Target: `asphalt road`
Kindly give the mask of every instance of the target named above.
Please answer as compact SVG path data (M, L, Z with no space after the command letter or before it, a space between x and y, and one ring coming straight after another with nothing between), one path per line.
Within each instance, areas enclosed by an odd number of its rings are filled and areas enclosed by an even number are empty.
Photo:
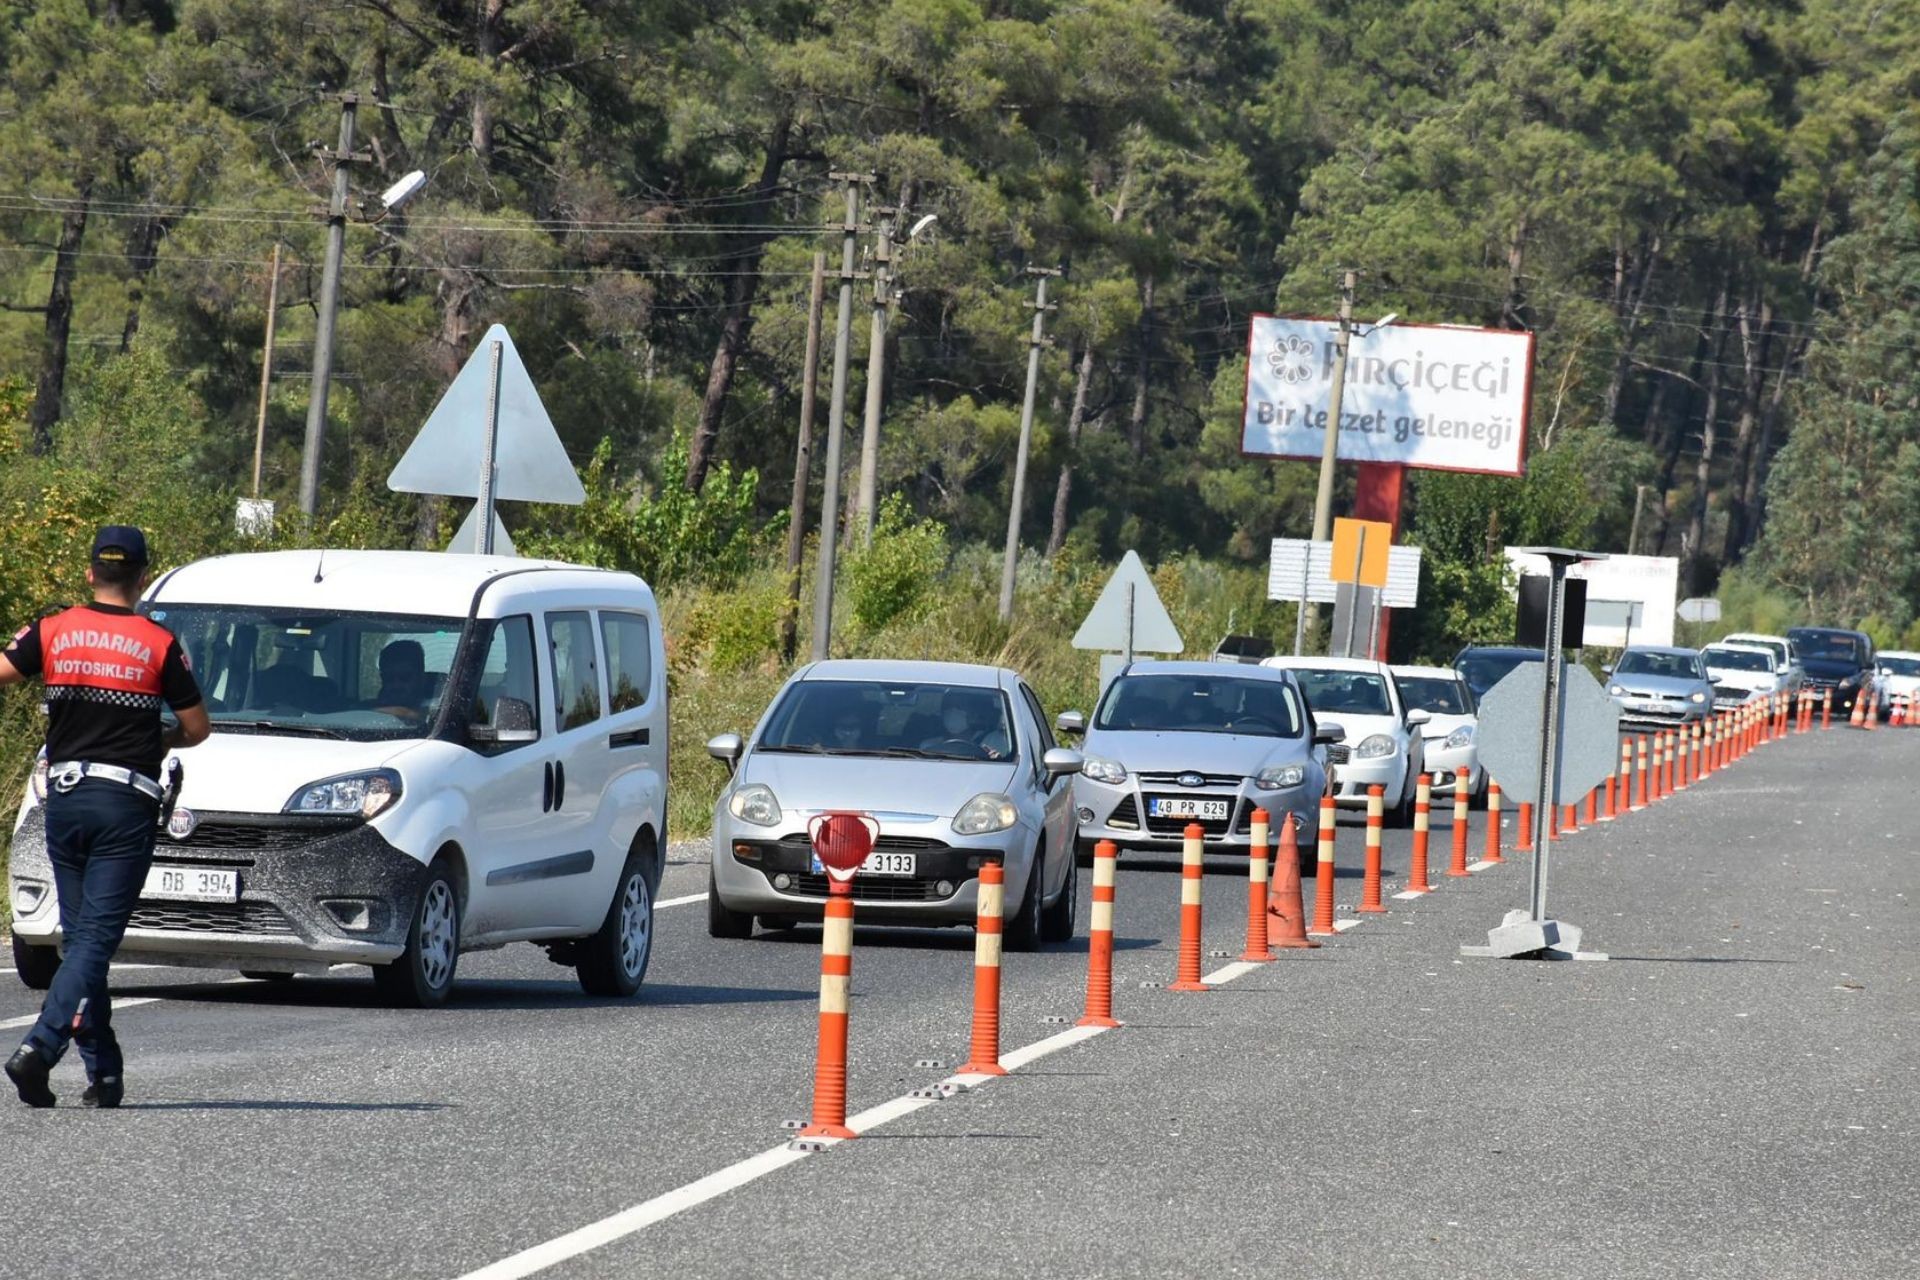
M783 1126L809 1109L819 932L711 941L699 901L662 908L653 970L637 1001L595 1002L530 946L465 957L453 1006L426 1014L382 1009L354 971L279 988L177 969L117 971L118 1026L130 1057L128 1106L118 1113L0 1107L7 1227L0 1275L62 1275L76 1264L141 1276L464 1276L649 1201L654 1223L558 1262L551 1276L1250 1275L1280 1270L1336 1276L1907 1277L1920 1273L1920 1083L1914 918L1920 870L1909 799L1920 734L1836 732L1779 742L1674 799L1554 846L1552 913L1581 925L1608 963L1462 960L1457 953L1527 897L1525 861L1446 879L1447 813L1435 814L1435 893L1199 996L1163 991L1174 964L1179 879L1164 865L1124 863L1117 898L1116 1031L1064 1047L988 1085L893 1116L856 1141L782 1164ZM850 1109L877 1107L948 1075L967 1049L971 931L858 931L855 962ZM1082 1008L1085 941L1052 952L1006 957L1006 1050L1057 1037ZM1239 955L1245 879L1223 862L1206 881L1207 949ZM1342 916L1357 902L1363 832L1349 821L1340 832ZM662 899L704 891L700 851L679 848ZM38 998L0 973L0 1027L33 1014ZM688 1207L676 1191L728 1169L743 1185ZM1389 893L1405 872L1407 835L1387 833ZM71 1055L55 1080L70 1104L83 1084Z

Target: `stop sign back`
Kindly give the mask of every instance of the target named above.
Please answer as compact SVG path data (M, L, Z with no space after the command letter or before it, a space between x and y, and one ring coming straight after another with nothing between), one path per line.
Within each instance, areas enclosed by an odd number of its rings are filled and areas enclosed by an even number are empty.
M814 852L829 875L839 882L848 882L873 850L879 834L878 823L869 815L851 812L835 812L816 815L810 820L809 829Z

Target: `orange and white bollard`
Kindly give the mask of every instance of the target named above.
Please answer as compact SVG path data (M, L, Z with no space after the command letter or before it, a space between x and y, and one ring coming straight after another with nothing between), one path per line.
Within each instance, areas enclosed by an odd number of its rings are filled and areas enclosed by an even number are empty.
M1487 826L1483 860L1490 863L1499 863L1504 861L1501 851L1502 835L1501 825L1502 807L1502 793L1498 784L1489 778L1487 791L1486 814Z
M1417 778L1409 880L1406 892L1424 894L1431 892L1433 888L1428 879L1431 812L1431 775L1422 772Z
M1822 691L1821 702L1821 730L1828 730L1831 726L1832 700L1832 690L1829 688Z
M1585 799L1584 826L1594 826L1598 820L1598 807L1599 787L1588 792Z
M1857 691L1849 719L1850 726L1856 728L1864 728L1864 707L1865 699Z
M1113 924L1118 848L1113 841L1096 842L1094 851L1089 930L1089 963L1085 1011L1077 1026L1116 1028L1122 1024L1112 1016L1112 988Z
M1369 786L1366 820L1365 860L1363 874L1362 899L1357 912L1368 914L1383 914L1386 910L1382 902L1382 839L1384 819L1384 787L1379 785Z
M1301 888L1298 840L1296 830L1301 823L1292 813L1283 816L1280 841L1273 874L1272 889L1268 907L1269 916L1268 937L1270 946L1282 948L1316 948L1321 945L1307 937Z
M1660 740L1659 797L1663 800L1670 797L1674 791L1673 765L1674 759L1674 739L1671 731L1662 732Z
M1676 735L1675 790L1682 791L1688 789L1690 782L1692 743L1691 726L1682 725Z
M1204 870L1204 829L1197 823L1189 823L1184 830L1181 888L1180 936L1176 980L1167 987L1170 991L1205 992L1211 989L1201 980L1202 932L1202 893Z
M854 1139L859 1135L846 1125L848 1024L854 905L849 884L833 877L824 909L816 1066L811 1123L799 1131L800 1138Z
M972 1034L967 1063L958 1069L960 1073L996 1076L1008 1074L999 1062L1002 937L1004 896L1004 869L998 861L989 861L982 864L978 884ZM1041 865L1037 859L1029 874L1042 875Z
M1576 799L1573 803L1565 803L1561 808L1560 833L1564 835L1576 834L1580 828L1578 809L1580 804Z
M1515 848L1517 853L1531 853L1534 847L1534 807L1531 802L1523 801L1517 807Z
M1618 817L1621 809L1619 792L1622 781L1631 777L1631 748L1629 743L1621 742L1620 764L1607 779L1605 785L1605 802L1601 821L1613 821Z
M1649 749L1647 737L1639 734L1635 740L1637 751L1638 783L1635 800L1630 804L1630 811L1640 811L1647 807L1649 800Z
M1271 962L1277 959L1268 942L1267 916L1269 892L1269 815L1263 808L1255 808L1250 816L1249 871L1249 909L1246 942L1240 961L1255 963Z
M1316 899L1313 923L1308 931L1309 936L1333 936L1336 932L1334 925L1336 802L1332 796L1323 796L1320 802L1316 871Z
M1451 877L1468 876L1469 807L1470 803L1470 773L1466 770L1456 770L1455 780L1451 838L1451 859L1447 874Z

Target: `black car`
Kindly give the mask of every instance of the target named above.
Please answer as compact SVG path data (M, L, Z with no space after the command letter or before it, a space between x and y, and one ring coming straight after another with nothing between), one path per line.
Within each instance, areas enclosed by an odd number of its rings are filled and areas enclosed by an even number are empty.
M1544 662L1545 654L1543 649L1518 646L1467 646L1456 655L1453 665L1468 686L1477 705L1491 687L1520 665L1530 662Z
M1831 689L1835 710L1850 713L1856 697L1870 680L1875 657L1873 642L1863 633L1855 630L1814 627L1790 628L1786 634L1798 650L1807 676L1806 685L1817 697Z

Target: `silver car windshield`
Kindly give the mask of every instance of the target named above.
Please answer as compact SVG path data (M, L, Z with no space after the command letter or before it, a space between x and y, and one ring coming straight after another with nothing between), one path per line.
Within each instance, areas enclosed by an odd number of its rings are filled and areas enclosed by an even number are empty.
M1679 679L1700 679L1701 675L1697 659L1694 655L1650 653L1629 651L1622 656L1616 668L1616 675L1641 675Z
M889 756L944 760L1010 760L1018 758L1006 700L998 689L935 683L841 680L806 680L790 685L774 709L755 748L760 751L851 756Z
M1308 704L1317 716L1338 713L1358 715L1391 716L1393 711L1385 681L1378 674L1340 670L1294 669L1293 673L1300 684Z
M211 721L216 729L368 740L420 737L437 715L466 621L456 618L188 604L158 604L148 614L177 637L201 685Z
M1123 677L1112 684L1096 716L1096 727L1107 730L1153 732L1198 732L1288 738L1300 737L1302 720L1293 690L1278 681L1241 679L1194 675L1152 674Z

